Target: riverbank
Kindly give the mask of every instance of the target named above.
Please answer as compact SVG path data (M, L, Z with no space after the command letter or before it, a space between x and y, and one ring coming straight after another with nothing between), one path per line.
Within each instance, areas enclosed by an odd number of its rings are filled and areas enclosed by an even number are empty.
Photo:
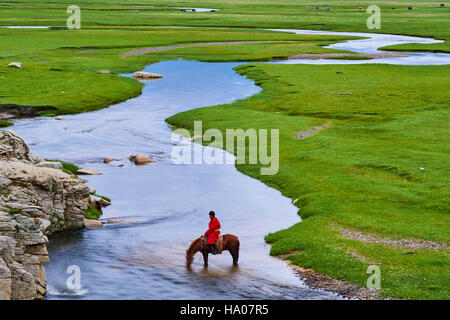
M295 202L303 221L283 231L267 235L266 240L272 244L271 255L279 255L297 251L288 258L294 264L334 278L365 287L368 276L366 272L368 265L375 264L380 267L382 275L381 296L386 297L417 299L448 298L448 249L438 250L427 248L410 249L394 247L386 243L367 242L343 236L339 230L343 228L367 234L375 234L380 238L427 240L449 243L447 187L445 183L448 179L446 165L442 160L447 157L445 124L449 116L446 104L450 97L447 91L440 85L441 80L449 76L449 66L329 65L325 66L248 64L236 68L237 72L255 81L264 90L253 97L230 104L188 111L168 118L168 122L177 127L192 128L193 120L203 120L203 130L215 128L225 132L226 128L280 128L280 170L275 176L260 176L258 165L237 165L237 169L279 190ZM304 132L328 122L332 124L315 135L297 140L298 132ZM420 73L421 83L415 81ZM343 96L335 93L349 93Z
M299 253L295 251L284 255L279 255L278 258L284 260L308 286L315 289L319 289L336 294L345 298L363 300L379 300L390 299L381 297L376 289L371 289L362 287L346 282L346 281L334 279L328 276L317 273L312 269L308 269L295 265L289 260L289 256Z

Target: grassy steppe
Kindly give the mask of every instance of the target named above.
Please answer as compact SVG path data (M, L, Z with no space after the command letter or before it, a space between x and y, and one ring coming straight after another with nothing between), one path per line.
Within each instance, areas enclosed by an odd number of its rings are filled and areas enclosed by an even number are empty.
M199 109L173 116L168 121L178 126L190 128L194 120L204 120L203 128L280 128L280 172L274 176L259 176L259 167L240 165L237 169L278 189L296 201L303 222L268 236L266 240L273 244L271 253L275 255L298 251L290 257L293 263L364 287L368 276L365 272L369 263L381 266L383 295L404 298L449 298L450 273L448 251L402 249L347 239L341 235L340 228L374 234L379 237L423 239L449 243L449 131L448 92L449 66L411 67L381 65L333 66L270 65L255 63L237 68L239 73L255 80L264 89L257 96L228 105ZM409 44L389 48L393 50L425 50L450 52L450 8L439 8L440 1L385 1L378 3L382 9L382 30L367 30L365 10L373 1L353 0L308 1L304 0L278 1L260 0L158 1L81 0L76 2L82 9L82 30L0 29L0 104L17 104L31 106L53 106L58 109L40 114L78 113L98 109L140 94L141 83L117 75L142 69L145 65L162 60L182 58L206 61L260 61L291 54L333 52L321 46L344 38L328 36L303 36L256 30L153 27L166 26L290 28L391 33L424 36L447 40L443 43L427 45ZM70 0L20 0L14 2L0 1L0 25L25 25L64 26L67 17L66 8L74 2ZM136 48L204 42L249 40L270 41L274 43L188 48L123 58L122 53ZM165 7L136 7L141 5L190 6L224 9L215 13L185 13ZM297 132L318 126L327 123L332 126L307 139L294 139ZM22 61L25 69L19 70L5 67L12 61ZM316 5L321 7L330 6L330 11L305 10Z
M284 1L262 0L207 0L159 1L137 0L130 1L112 0L78 0L76 4L82 8L82 27L97 26L147 26L154 25L177 26L211 26L244 27L299 28L322 30L351 31L367 32L366 21L368 15L364 10L375 2L368 0L294 0ZM375 3L381 8L382 20L381 30L372 30L372 32L390 33L427 36L445 40L450 39L450 3L442 1L405 0L390 0ZM1 1L0 25L41 25L64 26L67 16L66 7L74 4L72 0L20 0L15 2ZM199 7L223 9L214 13L195 13L183 12L166 6ZM430 48L449 52L450 44L446 43L427 46L422 44L421 49ZM330 11L318 10L307 11L307 7L316 8L330 7ZM440 8L441 3L445 4L446 8ZM408 7L412 7L413 11L408 11ZM151 5L157 7L140 7ZM415 45L410 48L416 49Z
M195 48L186 49L185 57L210 61L239 60L269 60L274 56L291 54L300 52L317 53L339 51L325 49L320 47L349 37L334 36L298 35L267 31L213 29L185 29L163 28L83 29L78 31L66 30L0 29L0 104L13 104L31 106L53 106L58 110L40 111L40 115L50 115L76 113L100 109L138 95L141 91L141 83L132 79L118 76L119 73L140 70L146 65L165 59L178 59L177 50L137 56L124 57L120 54L138 47L152 47L201 42L224 41L275 41L275 45L263 44L253 44L207 47L202 50ZM7 67L11 61L20 61L25 65L23 69Z
M427 36L446 40L450 39L450 7L440 8L440 1L387 1L379 3L382 10L382 30L368 30L366 24L367 14L364 9L373 3L369 1L352 0L310 1L305 0L279 1L260 0L244 1L237 0L193 1L157 1L81 0L77 2L81 9L81 30L70 30L0 29L0 105L8 103L31 106L53 106L58 110L39 113L48 115L81 112L98 109L138 95L142 88L137 81L117 77L117 73L135 71L152 62L182 56L186 58L206 61L267 60L275 56L302 53L321 53L327 50L319 47L342 38L336 37L299 36L247 30L149 28L153 26L209 26L276 28L299 28L323 30L377 32ZM68 15L65 9L74 3L70 0L21 0L17 1L0 1L0 25L65 26ZM279 41L271 45L261 44L195 48L173 51L168 54L150 54L138 57L120 57L120 53L136 48L213 41L235 41L256 40ZM390 47L397 50L427 50L448 52L450 41L438 44L426 45L414 44ZM194 13L184 12L167 6L193 6L222 9L216 12ZM20 71L5 67L12 61L22 61L26 68ZM329 11L306 9L314 6L329 7ZM104 74L97 71L108 69L113 74ZM412 6L414 10L408 11L407 6Z

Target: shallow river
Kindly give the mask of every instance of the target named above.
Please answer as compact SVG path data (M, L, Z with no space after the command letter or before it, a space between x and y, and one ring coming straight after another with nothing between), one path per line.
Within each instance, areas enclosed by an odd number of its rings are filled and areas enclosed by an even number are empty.
M51 118L42 118L17 120L13 129L29 143L32 151L47 158L61 159L101 171L104 175L87 177L90 186L96 187L97 193L112 198L113 205L104 210L102 220L110 218L122 218L135 223L129 224L106 224L102 229L92 230L86 229L52 235L49 245L49 254L52 262L46 265L48 284L48 299L228 299L339 299L336 295L308 288L283 261L269 256L270 247L264 243L264 236L268 233L290 226L300 221L296 207L278 192L238 172L233 165L176 165L171 162L171 151L175 142L171 140L171 131L164 120L171 115L190 109L230 102L253 95L260 90L253 82L236 74L232 69L239 63L206 63L182 61L160 62L147 67L145 71L163 74L163 79L146 83L141 96L99 111L67 116L61 122ZM204 270L201 255L197 255L191 270L185 268L185 251L191 241L207 230L209 210L215 210L222 225L222 233L231 233L240 237L241 247L239 267L233 267L231 257L227 252L220 256L210 256L210 267ZM410 42L435 40L384 35L369 39L336 44L331 47L369 53L381 45L392 44L387 39ZM75 292L66 289L67 269L72 264L80 267L82 289ZM133 154L144 154L156 159L156 163L143 166L132 165L126 158ZM449 63L449 55L425 54L432 57L418 56L415 64L426 64L426 58L433 62ZM411 62L411 58L395 58L394 63ZM104 157L119 159L108 164L101 163ZM320 60L296 62L299 63L324 63ZM326 62L342 63L341 59Z

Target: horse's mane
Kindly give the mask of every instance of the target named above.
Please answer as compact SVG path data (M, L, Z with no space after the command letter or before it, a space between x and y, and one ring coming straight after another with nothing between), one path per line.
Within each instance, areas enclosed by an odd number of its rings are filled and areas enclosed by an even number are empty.
M193 249L196 245L198 242L199 240L200 242L201 238L198 238L194 240L191 244L188 250L187 249L187 253L191 253Z

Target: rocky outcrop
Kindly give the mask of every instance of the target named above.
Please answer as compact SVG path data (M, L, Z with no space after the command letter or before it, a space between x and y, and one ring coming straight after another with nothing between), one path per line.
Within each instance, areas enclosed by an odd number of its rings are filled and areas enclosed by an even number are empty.
M90 189L85 185L85 181L63 171L57 166L50 166L43 162L43 159L30 153L28 147L21 138L8 131L0 130L0 299L41 299L45 296L46 290L45 272L43 263L49 262L48 254L46 246L47 236L57 231L75 229L84 227L84 215L90 200Z
M85 219L84 222L84 226L89 229L95 229L103 227L103 223L97 220L89 219Z

